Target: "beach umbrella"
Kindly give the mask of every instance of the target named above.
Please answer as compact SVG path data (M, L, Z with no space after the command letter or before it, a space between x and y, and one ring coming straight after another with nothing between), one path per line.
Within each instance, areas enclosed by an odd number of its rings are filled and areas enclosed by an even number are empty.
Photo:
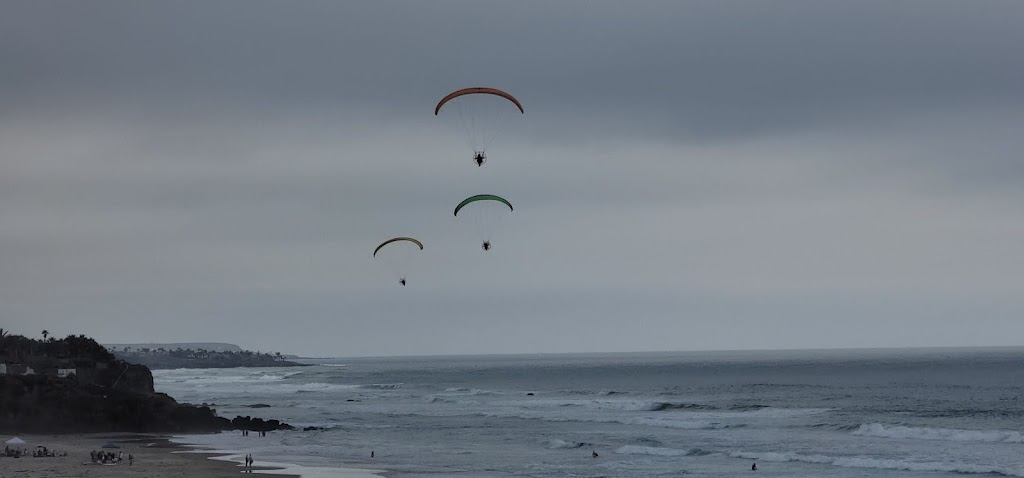
M121 448L119 445L113 442L109 442L103 445L102 444L102 448Z
M27 442L17 437L13 437L13 438L5 442L5 444L10 445L23 445L27 444Z

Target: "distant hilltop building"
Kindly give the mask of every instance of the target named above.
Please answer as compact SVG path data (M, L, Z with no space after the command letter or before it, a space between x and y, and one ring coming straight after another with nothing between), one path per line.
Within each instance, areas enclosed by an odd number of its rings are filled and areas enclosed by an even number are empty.
M241 352L244 350L237 345L226 343L147 343L145 344L104 344L103 346L112 352L148 352L160 350L174 350L178 349L189 350L200 350L212 352Z

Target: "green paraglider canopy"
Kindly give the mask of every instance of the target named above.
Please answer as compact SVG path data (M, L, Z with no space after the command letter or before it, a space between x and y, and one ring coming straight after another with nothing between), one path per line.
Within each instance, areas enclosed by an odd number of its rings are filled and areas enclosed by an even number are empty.
M388 270L390 274L397 278L402 286L406 286L406 278L410 270L415 255L424 249L423 244L417 239L410 237L394 237L383 242L374 249L373 254L374 261L379 263Z
M457 205L454 211L454 215L458 216L459 211L464 207L472 203L480 201L495 201L506 204L511 212L514 210L512 205L508 200L496 195L485 194L481 195L477 195L467 198Z

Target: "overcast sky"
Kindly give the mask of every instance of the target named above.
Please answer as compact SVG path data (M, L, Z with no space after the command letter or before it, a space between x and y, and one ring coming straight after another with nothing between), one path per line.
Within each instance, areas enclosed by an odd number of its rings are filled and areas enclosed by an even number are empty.
M128 1L56 2L33 0L0 5L0 326L27 335L84 333L105 342L223 341L254 349L318 356L1024 344L1024 1L856 1L555 2L415 1ZM460 135L432 114L435 103L453 89L481 85L501 88L520 98L527 113L506 123L479 169ZM517 205L495 234L493 251L483 252L474 231L450 215L456 203L478 192L500 194ZM426 244L404 289L370 257L376 244L395 235L414 235Z

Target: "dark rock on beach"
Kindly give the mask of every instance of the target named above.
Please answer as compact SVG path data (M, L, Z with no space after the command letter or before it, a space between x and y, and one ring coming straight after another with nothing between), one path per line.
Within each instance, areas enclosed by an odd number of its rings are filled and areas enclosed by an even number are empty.
M258 418L252 418L248 416L243 417L239 416L231 420L231 424L235 429L255 431L293 430L296 429L290 425L281 422L277 420L265 420Z

